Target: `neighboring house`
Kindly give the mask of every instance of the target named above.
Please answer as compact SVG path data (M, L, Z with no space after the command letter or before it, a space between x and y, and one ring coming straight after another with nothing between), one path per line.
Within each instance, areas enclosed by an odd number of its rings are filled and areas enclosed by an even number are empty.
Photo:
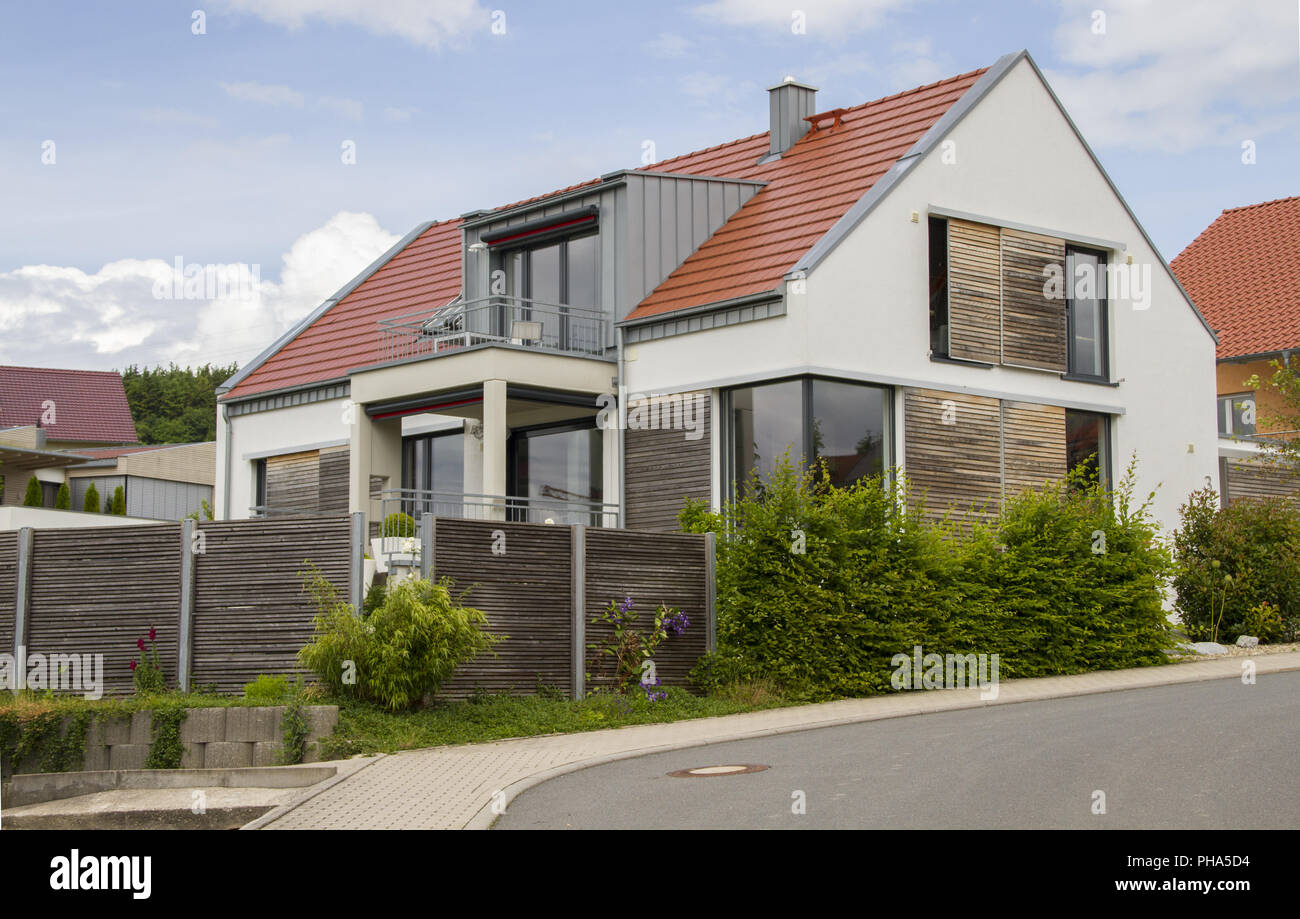
M217 514L232 518L279 511L417 512L671 529L686 496L718 504L754 470L766 473L785 452L825 459L837 483L901 466L933 511L979 503L994 512L1005 493L1059 478L1073 465L1099 459L1102 476L1119 476L1133 452L1140 456L1138 494L1159 486L1154 512L1171 527L1188 492L1217 475L1215 430L1206 406L1214 396L1214 338L1025 51L980 70L855 107L817 113L814 88L789 80L769 90L770 131L514 204L420 226L226 383L219 398ZM1095 283L1064 285L1063 272Z
M29 477L41 482L43 507L53 509L59 486L69 484L72 511L81 511L89 483L94 481L101 498L110 497L117 486L123 486L128 516L174 520L200 510L205 499L211 504L215 473L215 443L155 446L139 444L120 373L108 372L0 366L0 477L4 483L0 505L22 505Z
M1272 362L1290 363L1300 347L1300 196L1226 210L1172 261L1171 267L1218 335L1217 362L1217 412L1221 497L1225 504L1242 497L1291 494L1300 489L1300 484L1283 467L1259 461L1269 438L1292 436L1298 432L1278 429L1275 419L1292 413L1267 386L1257 392L1246 383L1254 375L1266 383L1275 371Z

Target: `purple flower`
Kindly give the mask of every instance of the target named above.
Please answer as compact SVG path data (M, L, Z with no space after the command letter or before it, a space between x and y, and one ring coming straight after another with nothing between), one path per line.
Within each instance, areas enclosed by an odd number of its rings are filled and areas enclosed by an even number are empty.
M134 672L137 668L137 663L135 660L131 660L129 664L130 669Z
M149 637L150 641L156 641L156 630L152 625L149 630Z
M139 638L137 641L137 646L140 651L143 652L145 651L145 643L143 638Z

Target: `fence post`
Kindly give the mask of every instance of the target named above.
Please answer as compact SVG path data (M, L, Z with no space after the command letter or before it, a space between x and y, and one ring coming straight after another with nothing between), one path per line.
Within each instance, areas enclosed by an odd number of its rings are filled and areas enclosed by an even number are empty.
M181 538L180 597L178 638L178 660L177 683L181 692L189 692L192 664L192 629L195 592L196 547L195 536L197 528L197 521L185 518L182 522Z
M586 525L579 523L571 525L571 638L572 642L571 661L571 682L573 699L581 700L585 693L585 566Z
M34 531L32 527L21 527L17 533L17 568L14 631L14 646L15 672L17 676L16 685L21 686L25 676L25 665L22 650L26 645L30 612L31 580L33 565Z
M706 651L711 653L716 651L716 537L713 532L704 534L705 546L705 596L706 618Z
M420 514L419 533L421 550L420 573L421 578L425 580L432 580L435 572L434 555L436 542L435 519L434 515L428 511Z
M349 599L356 614L360 615L364 600L364 557L367 538L365 512L360 511L351 513Z

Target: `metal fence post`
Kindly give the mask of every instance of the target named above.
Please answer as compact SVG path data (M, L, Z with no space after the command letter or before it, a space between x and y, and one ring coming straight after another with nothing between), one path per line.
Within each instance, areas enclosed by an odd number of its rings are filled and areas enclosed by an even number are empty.
M23 652L27 642L27 636L30 613L31 581L33 565L34 531L32 527L21 527L17 533L17 560L14 635L14 652L16 680L17 685L21 686L25 676L25 666Z
M705 546L705 595L706 617L706 651L711 653L716 651L716 537L713 532L704 534Z
M436 542L435 519L434 514L427 512L420 514L419 533L421 550L420 559L420 577L425 580L432 580L435 572L434 555Z
M586 567L585 563L586 525L580 523L571 525L571 638L572 642L571 663L572 698L581 700L585 693L585 585Z
M194 608L196 561L196 541L197 521L185 518L182 522L181 538L180 597L178 638L178 660L177 683L181 692L189 692L192 664L192 627Z
M363 606L365 586L364 581L364 559L366 540L366 516L363 511L351 513L349 599L356 614L360 615Z

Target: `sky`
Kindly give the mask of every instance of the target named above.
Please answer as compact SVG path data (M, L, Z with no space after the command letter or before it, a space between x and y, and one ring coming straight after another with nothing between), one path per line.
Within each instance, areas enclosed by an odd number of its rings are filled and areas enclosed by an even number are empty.
M439 0L0 1L0 364L108 370L137 365L245 363L418 224L525 198L641 163L648 148L658 160L767 130L767 88L789 75L819 87L818 109L854 105L992 64L1001 54L1028 49L1164 256L1170 260L1225 208L1300 194L1300 0L720 0L644 3ZM188 269L209 283L177 283Z

